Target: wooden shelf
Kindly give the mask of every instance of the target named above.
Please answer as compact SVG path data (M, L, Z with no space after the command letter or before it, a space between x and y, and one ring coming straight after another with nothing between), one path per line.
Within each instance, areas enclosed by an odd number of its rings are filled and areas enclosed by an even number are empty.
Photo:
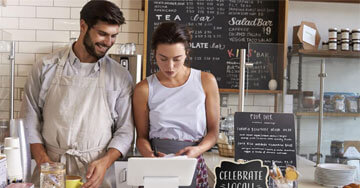
M316 57L324 57L341 58L360 58L360 52L356 51L344 51L320 50L307 50L301 49L296 52L291 52L291 55L298 55Z
M258 94L256 93L261 94L278 94L282 93L282 90L245 90L245 93ZM228 93L226 92L233 93L237 93L240 91L237 89L220 89L220 92Z
M331 117L360 117L360 113L349 113L333 112L324 112L324 116ZM295 115L298 116L318 116L319 114L319 112L296 112Z

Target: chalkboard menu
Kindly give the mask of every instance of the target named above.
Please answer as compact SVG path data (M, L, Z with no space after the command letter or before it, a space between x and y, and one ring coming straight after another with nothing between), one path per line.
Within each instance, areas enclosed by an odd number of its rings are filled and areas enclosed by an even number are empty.
M267 113L245 112L236 112L234 120L235 120L235 160L242 159L246 160L261 159L265 165L272 166L272 162L275 162L283 171L287 164L296 166L295 136L294 119L294 114L276 113Z
M284 28L283 28L285 17L283 11L285 6L283 1L275 0L147 0L145 3L145 32L144 59L145 67L143 76L148 76L158 71L155 61L154 55L151 48L151 36L158 25L163 22L170 21L178 22L189 27L192 31L193 39L191 45L191 51L190 55L191 67L213 73L218 82L219 88L226 89L238 89L240 52L240 49L248 49L248 43L280 43L284 41ZM263 68L265 66L259 65L247 70L246 89L268 89L267 84L270 78L268 70ZM277 52L273 52L273 57L277 58ZM276 66L273 66L276 73ZM261 61L263 64L267 62Z

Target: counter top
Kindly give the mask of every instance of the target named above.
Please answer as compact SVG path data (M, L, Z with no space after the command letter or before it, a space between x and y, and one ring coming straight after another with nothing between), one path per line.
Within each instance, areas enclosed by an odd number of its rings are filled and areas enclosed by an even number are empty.
M325 187L320 185L316 183L315 183L314 179L315 163L304 158L299 156L297 156L297 168L300 173L300 176L298 182L298 187L301 188L322 188ZM209 180L210 185L212 188L214 183L215 177L215 168L220 165L221 160L222 161L234 161L234 159L232 158L219 156L218 152L216 151L212 151L214 152L205 152L203 155L208 168Z

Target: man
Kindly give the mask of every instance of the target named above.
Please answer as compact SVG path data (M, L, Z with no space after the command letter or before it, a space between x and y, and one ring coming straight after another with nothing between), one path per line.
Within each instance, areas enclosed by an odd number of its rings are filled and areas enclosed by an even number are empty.
M114 44L120 25L125 23L122 13L118 7L109 1L89 1L82 9L80 14L80 34L78 40L69 47L67 47L44 58L35 64L25 87L21 116L25 119L25 125L27 130L31 153L37 164L37 167L32 178L32 182L39 182L39 167L42 163L61 162L66 164L66 174L71 175L80 175L87 179L83 187L115 187L115 182L113 162L120 157L124 157L129 149L133 138L133 125L131 103L131 98L133 86L131 75L119 64L105 55L109 48Z

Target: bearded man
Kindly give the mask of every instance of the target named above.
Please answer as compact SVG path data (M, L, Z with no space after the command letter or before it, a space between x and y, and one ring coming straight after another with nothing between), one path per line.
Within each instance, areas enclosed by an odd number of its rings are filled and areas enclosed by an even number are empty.
M120 157L124 157L129 149L133 138L133 122L131 104L131 97L133 89L131 74L118 63L105 54L114 43L119 32L119 27L126 22L122 13L116 5L108 1L97 0L88 2L82 9L80 13L80 34L77 41L69 46L43 58L35 64L25 86L23 103L20 117L24 118L27 132L27 138L30 144L31 153L37 164L32 177L32 182L39 186L39 173L41 164L46 163L60 162L66 165L66 174L82 176L85 183L82 187L115 187L114 161Z

